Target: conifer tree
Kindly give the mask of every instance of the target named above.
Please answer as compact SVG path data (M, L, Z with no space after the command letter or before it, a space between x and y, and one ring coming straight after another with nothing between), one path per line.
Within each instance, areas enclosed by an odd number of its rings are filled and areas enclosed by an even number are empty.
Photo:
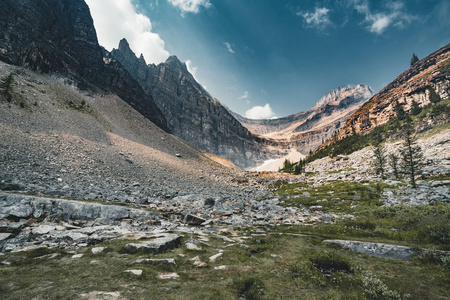
M403 174L409 177L413 187L416 188L415 176L420 174L421 170L421 165L423 161L423 156L422 149L417 145L416 140L414 133L413 123L411 119L407 118L403 128L404 134L404 140L400 152L401 159L400 162L400 168Z
M412 66L419 61L419 59L415 53L414 52L410 62L410 66Z
M422 110L422 109L418 103L414 99L411 104L411 111L410 111L413 116L414 114L414 116L419 114Z
M399 174L398 163L399 157L394 153L390 153L388 157L389 157L389 164L392 169L393 169L394 176L397 180L398 179L400 178Z
M430 102L434 104L439 102L441 100L439 95L438 95L433 87L429 87L428 89L429 93L429 98Z
M376 173L381 175L382 178L384 178L385 169L386 163L386 158L384 146L381 146L381 143L377 143L373 146L375 146L374 153L374 160L372 164L375 169Z
M8 102L11 102L12 98L14 79L14 72L13 74L12 72L0 79L0 93L5 97Z
M405 118L406 113L405 112L402 105L397 101L396 100L395 109L394 107L396 114L396 115L399 121L400 120L404 120Z

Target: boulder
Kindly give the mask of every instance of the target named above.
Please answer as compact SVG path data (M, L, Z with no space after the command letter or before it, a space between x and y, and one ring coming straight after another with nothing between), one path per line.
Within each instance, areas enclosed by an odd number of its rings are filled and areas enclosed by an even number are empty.
M132 243L125 245L125 249L128 253L133 254L142 251L146 253L156 254L161 253L178 246L181 244L181 236L170 234L165 236L161 237L148 241L143 241L139 243Z

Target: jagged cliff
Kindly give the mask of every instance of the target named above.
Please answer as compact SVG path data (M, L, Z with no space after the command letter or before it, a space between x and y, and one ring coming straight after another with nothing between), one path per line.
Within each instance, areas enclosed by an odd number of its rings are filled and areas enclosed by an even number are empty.
M252 131L262 134L275 139L285 139L289 141L290 145L305 154L310 150L314 149L330 137L343 126L346 119L374 94L373 90L368 86L364 84L360 84L353 86L343 86L331 91L322 97L310 110L281 118L269 120L254 120L245 118L237 114L233 114L242 124Z
M399 76L363 105L351 116L347 120L344 126L336 135L336 139L340 140L355 133L367 132L379 125L385 124L391 117L395 116L395 106L397 101L407 112L411 107L413 99L422 106L429 103L429 88L432 87L441 98L445 99L450 97L450 44L448 44L418 62ZM334 142L330 140L325 144L330 144Z
M195 80L186 67L176 56L169 57L165 62L158 65L151 64L147 65L142 54L139 59L130 48L128 42L124 39L119 42L119 47L110 53L105 52L106 58L119 61L142 86L144 90L151 94L166 118L170 129L174 134L201 149L226 158L232 161L237 165L245 168L254 166L267 159L275 157L285 153L289 146L285 141L276 141L254 134L243 126L215 99Z
M165 118L150 95L145 92L139 84L119 63L104 61L101 47L99 46L92 18L87 4L82 0L1 0L0 5L0 60L12 64L29 68L36 71L55 74L72 79L79 88L116 94L142 114L164 130L169 131Z

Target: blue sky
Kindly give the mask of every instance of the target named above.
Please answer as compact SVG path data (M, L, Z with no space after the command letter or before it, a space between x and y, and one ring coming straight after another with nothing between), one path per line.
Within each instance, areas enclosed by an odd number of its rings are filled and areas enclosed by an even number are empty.
M307 110L327 92L342 85L364 83L379 91L408 67L413 52L422 58L450 42L450 0L373 1L359 0L314 1L272 0L86 0L92 12L100 43L110 50L117 46L121 37L128 38L131 48L138 54L143 53L148 63L158 63L164 61L168 55L175 55L186 62L197 80L216 98L231 109L245 116L269 118L275 116L279 117Z

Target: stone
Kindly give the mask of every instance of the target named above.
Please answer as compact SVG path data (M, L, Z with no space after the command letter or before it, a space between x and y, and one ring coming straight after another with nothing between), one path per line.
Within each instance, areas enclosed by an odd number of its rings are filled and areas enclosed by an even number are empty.
M35 234L46 234L50 232L51 231L56 229L55 226L47 225L39 225L39 226L32 229L32 233Z
M194 262L193 263L193 264L198 267L205 267L208 265L204 262L202 262L199 256L197 256L189 260Z
M180 278L178 274L176 273L161 273L163 274L158 274L158 276L157 277L162 280L178 280Z
M125 270L124 273L130 273L137 276L141 276L143 274L143 270L138 269L136 270Z
M177 235L172 234L168 234L168 235L154 239L149 241L145 241L138 243L131 243L125 245L125 249L128 253L133 254L137 253L138 251L142 251L146 253L150 253L155 254L161 253L178 246L181 244L181 237Z
M226 270L227 268L227 266L223 265L219 266L214 267L215 270Z
M195 244L191 243L186 243L185 246L187 250L190 250L199 251L203 249L199 247Z
M195 215L190 214L186 214L185 219L184 217L184 221L186 224L193 225L200 225L206 221L207 220L203 218Z
M322 211L323 207L321 206L310 206L309 209L310 212L318 212Z
M388 258L398 260L410 260L415 252L413 248L403 246L387 244L356 241L344 240L324 240L324 242L340 244L342 247L350 249L352 251L383 258Z
M11 236L13 235L10 233L0 233L0 241L6 240L7 239Z
M212 219L208 219L210 220L207 220L199 225L203 226L207 226L212 225L214 224L214 220Z
M72 256L73 259L77 259L82 257L85 255L83 254L76 254Z
M209 256L209 261L211 262L215 262L217 258L221 257L223 254L224 253L219 253L214 255L210 257Z
M133 262L133 264L161 264L176 265L176 263L175 259L171 258L167 258L169 259L139 259Z
M102 252L106 249L108 248L105 247L95 247L91 249L91 252L94 254L98 254Z

